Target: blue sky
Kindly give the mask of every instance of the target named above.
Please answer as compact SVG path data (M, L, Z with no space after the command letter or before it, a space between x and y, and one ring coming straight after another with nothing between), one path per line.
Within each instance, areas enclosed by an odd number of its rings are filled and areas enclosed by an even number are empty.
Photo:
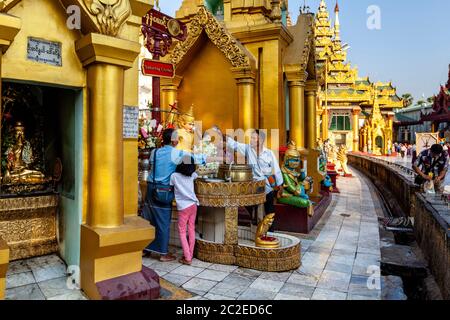
M450 1L446 0L339 0L340 10L341 34L342 41L349 44L348 57L352 64L358 66L360 76L369 76L372 81L392 81L400 95L407 92L412 93L416 100L421 99L423 94L428 97L438 93L440 84L446 83L450 61L450 36L449 32L450 10ZM370 5L377 5L381 11L381 30L370 30L366 27L369 16L367 10ZM174 16L176 10L180 7L182 0L160 0L161 11ZM304 0L289 0L289 10L295 24L298 13L298 9ZM312 11L316 13L320 0L305 0ZM335 0L327 0L328 10L334 11Z

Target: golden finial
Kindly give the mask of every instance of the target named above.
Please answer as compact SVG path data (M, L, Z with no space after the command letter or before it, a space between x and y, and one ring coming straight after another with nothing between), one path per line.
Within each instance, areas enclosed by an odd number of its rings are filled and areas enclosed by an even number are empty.
M299 151L298 150L295 142L294 141L290 141L288 145L288 148L286 152L285 157L290 159L291 158L298 158L301 156Z

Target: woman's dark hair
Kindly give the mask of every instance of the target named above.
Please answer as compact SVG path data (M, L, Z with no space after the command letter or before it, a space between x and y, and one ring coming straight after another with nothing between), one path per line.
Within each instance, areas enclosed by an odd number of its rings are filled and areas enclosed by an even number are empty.
M432 145L430 149L431 151L434 155L438 155L442 153L443 152L443 148L442 145L438 144L433 144L435 145Z
M196 170L196 166L194 163L194 158L191 156L185 156L183 159L183 160L177 167L175 172L179 173L185 176L191 177L192 175Z
M163 140L163 144L166 145L171 145L172 140L172 136L174 132L174 129L166 129L165 131L164 129L162 136Z

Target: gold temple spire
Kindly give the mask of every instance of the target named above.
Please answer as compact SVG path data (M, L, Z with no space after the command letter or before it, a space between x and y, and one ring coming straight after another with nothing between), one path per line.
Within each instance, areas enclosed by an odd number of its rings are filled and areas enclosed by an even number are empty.
M338 1L336 1L335 12L335 25L334 29L335 35L335 41L340 41L340 28L339 11L339 6Z

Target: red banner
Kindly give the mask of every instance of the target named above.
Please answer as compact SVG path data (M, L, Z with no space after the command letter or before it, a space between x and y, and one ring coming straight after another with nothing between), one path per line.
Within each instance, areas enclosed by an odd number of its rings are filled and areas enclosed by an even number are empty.
M141 68L143 75L148 76L160 77L167 78L173 78L175 74L175 68L173 64L147 59L143 59Z
M185 40L187 36L187 26L183 23L176 19L164 14L159 11L152 9L142 18L142 25L148 27L156 31L169 35L174 38L181 41Z

